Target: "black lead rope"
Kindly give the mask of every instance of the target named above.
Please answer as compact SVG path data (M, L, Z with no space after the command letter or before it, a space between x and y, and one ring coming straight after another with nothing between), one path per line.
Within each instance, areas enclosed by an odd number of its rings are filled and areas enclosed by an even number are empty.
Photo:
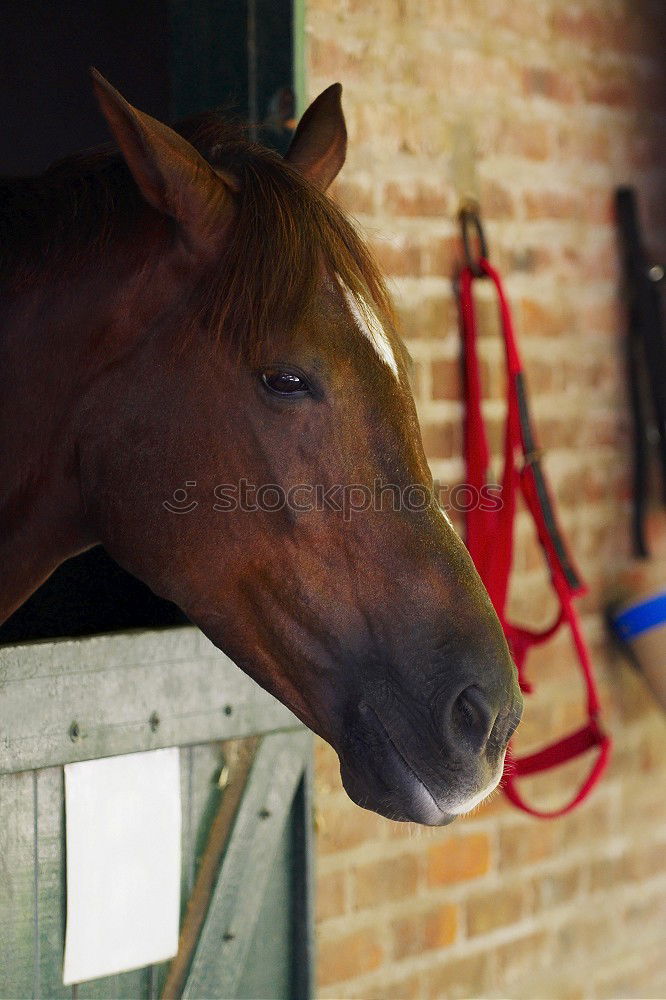
M515 391L518 404L518 411L525 457L525 466L530 465L538 501L546 528L561 569L570 588L574 591L582 589L583 584L571 560L556 520L540 461L541 452L536 444L530 417L524 373L520 371L515 377ZM551 572L556 572L554 567L551 563ZM550 564L550 558L546 552Z
M660 459L662 500L666 500L666 339L663 328L659 287L664 275L663 267L648 265L641 237L634 188L620 187L616 193L616 213L622 241L626 295L628 303L627 362L633 426L633 505L632 534L635 554L643 558L649 555L645 534L645 516L648 498L649 463L648 458L648 422L651 416L656 426Z

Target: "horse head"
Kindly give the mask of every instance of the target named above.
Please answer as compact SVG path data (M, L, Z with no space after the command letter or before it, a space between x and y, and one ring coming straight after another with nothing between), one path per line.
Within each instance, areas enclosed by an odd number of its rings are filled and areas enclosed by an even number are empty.
M76 446L77 491L87 539L101 542L118 562L186 612L207 636L337 750L345 789L356 802L392 818L439 825L474 807L501 779L505 750L522 711L516 673L498 619L462 542L434 496L408 379L408 357L396 333L384 284L357 232L325 193L345 160L346 134L338 84L327 89L304 114L285 160L219 125L189 124L179 133L134 108L96 73L94 87L125 162L110 160L106 169L122 172L133 199L127 223L106 246L82 260L73 285L85 279L90 309L75 320L88 327L87 375L69 406L68 431Z

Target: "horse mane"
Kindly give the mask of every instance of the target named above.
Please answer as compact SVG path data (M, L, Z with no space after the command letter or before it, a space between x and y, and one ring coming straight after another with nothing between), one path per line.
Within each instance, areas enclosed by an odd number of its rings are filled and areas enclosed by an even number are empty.
M363 307L372 307L390 322L394 316L386 286L372 255L350 219L328 198L276 153L248 140L243 126L212 111L181 122L175 127L213 166L230 171L238 179L240 192L236 197L236 216L213 277L207 275L187 304L191 314L245 353L256 355L278 330L291 331L306 317L321 283L322 270L339 277ZM0 285L26 285L43 279L45 271L54 276L70 273L121 243L127 244L145 213L145 203L127 167L114 146L108 144L55 161L41 176L0 179Z

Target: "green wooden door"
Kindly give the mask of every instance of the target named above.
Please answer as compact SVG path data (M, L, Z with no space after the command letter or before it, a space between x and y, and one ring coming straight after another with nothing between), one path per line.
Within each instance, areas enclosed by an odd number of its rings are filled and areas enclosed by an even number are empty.
M0 998L135 998L169 996L220 998L296 998L312 996L312 904L310 772L311 736L283 706L266 694L192 628L0 648L0 945ZM71 761L158 748L180 745L182 813L182 929L192 929L193 900L199 909L194 935L184 942L175 961L68 987L62 985L66 893L63 765ZM222 789L219 776L230 770L230 779ZM178 991L165 993L176 980Z

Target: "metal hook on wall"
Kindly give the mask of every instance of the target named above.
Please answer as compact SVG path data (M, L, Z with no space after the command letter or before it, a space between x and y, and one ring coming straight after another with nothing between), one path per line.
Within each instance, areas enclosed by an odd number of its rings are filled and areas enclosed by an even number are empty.
M488 258L489 252L484 230L481 220L479 203L472 199L468 199L461 204L458 215L460 224L465 256L466 265L471 269L475 277L484 277L485 273L479 264L480 260ZM473 253L473 244L477 253Z

